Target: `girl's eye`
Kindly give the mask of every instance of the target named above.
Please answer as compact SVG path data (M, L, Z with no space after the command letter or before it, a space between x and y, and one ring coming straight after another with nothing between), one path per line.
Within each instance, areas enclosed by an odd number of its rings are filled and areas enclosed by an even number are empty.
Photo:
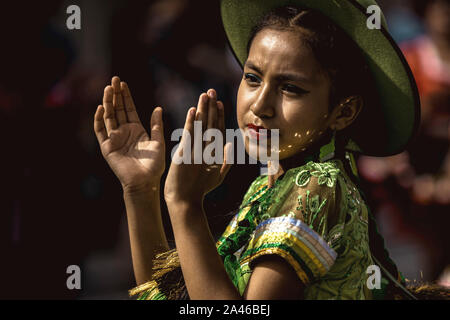
M246 73L244 74L244 78L248 83L252 84L256 84L260 82L260 79L256 76L254 74Z
M299 94L299 95L308 93L309 92L305 90L296 86L289 84L285 84L282 88L282 90L286 91L290 93Z

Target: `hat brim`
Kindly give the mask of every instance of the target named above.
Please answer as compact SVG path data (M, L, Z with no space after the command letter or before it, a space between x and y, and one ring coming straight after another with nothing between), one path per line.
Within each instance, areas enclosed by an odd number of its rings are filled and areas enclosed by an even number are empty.
M367 20L370 15L366 13L367 6L376 2L364 0L367 4L365 7L355 0L332 0L328 1L306 0L221 0L221 16L224 29L230 46L237 60L242 68L247 58L247 46L252 28L266 14L275 8L290 5L295 5L316 10L328 17L349 35L362 51L372 75L379 99L375 110L370 110L371 114L376 114L376 118L369 116L370 120L362 126L366 132L352 137L357 143L361 149L363 154L374 156L388 156L396 154L405 150L411 142L418 129L420 121L420 101L416 84L411 71L401 51L384 26L379 29L368 29Z

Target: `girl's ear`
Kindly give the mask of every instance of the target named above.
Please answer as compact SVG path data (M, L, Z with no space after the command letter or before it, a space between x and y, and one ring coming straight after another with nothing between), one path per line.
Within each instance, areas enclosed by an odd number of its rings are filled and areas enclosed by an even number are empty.
M331 129L336 131L341 130L349 126L357 117L362 109L363 105L363 101L362 97L358 96L351 96L334 108L332 115L332 122L330 126Z

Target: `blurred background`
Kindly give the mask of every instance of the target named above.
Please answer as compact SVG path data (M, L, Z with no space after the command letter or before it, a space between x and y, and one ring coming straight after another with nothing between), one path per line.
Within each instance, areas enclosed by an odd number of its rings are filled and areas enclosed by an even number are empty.
M116 74L129 84L141 119L148 130L151 111L157 106L163 106L167 146L167 162L174 143L169 141L172 130L183 127L186 110L196 105L199 94L214 87L226 108L227 128L237 128L234 107L241 71L228 48L220 22L219 1L166 0L140 1L110 0L48 1L2 5L0 24L2 44L0 64L0 135L3 141L0 161L1 192L0 211L0 299L128 299L127 290L135 285L131 262L127 224L120 184L102 158L93 130L93 118L97 105L101 104L103 89ZM358 161L365 188L392 258L409 281L436 281L449 285L450 243L447 235L450 219L450 155L448 151L450 132L450 4L448 0L386 0L378 2L386 15L392 36L401 46L416 78L422 101L422 128L416 141L405 153L389 158L361 157ZM259 171L257 166L235 165L220 188L208 195L205 206L213 233L218 237L231 217L230 213L239 206L243 194ZM81 290L68 290L66 268L71 265L81 266ZM74 4L81 8L81 30L68 30L66 8ZM168 238L173 239L165 208L162 208Z

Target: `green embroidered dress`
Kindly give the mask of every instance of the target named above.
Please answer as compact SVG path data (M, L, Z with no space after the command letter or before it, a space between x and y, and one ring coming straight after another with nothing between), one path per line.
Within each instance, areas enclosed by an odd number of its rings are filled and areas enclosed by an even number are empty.
M366 284L368 275L366 271L369 266L374 264L369 247L368 230L368 210L358 190L346 174L341 161L334 160L323 163L310 162L303 166L289 170L275 184L271 189L267 189L268 176L260 176L253 182L245 196L238 214L234 217L217 243L219 253L225 257L224 261L227 272L242 295L249 280L254 262L258 257L268 254L276 254L282 257L293 267L301 281L306 285L305 299L371 299L372 295ZM220 252L228 250L223 244L234 240L239 225L245 225L242 221L249 221L245 224L256 227L245 244L236 251Z
M260 176L253 182L245 195L241 206L216 244L219 253L223 259L225 268L230 278L241 294L245 291L255 262L259 256L274 254L281 256L290 264L306 287L304 295L306 299L371 299L382 296L387 280L382 278L382 290L369 290L367 268L374 264L369 246L368 209L357 188L345 172L343 164L340 160L335 159L324 162L309 162L302 166L288 170L284 175L277 180L272 188L267 188L268 176ZM162 276L131 291L131 295L140 294L138 299L166 299L180 296L172 294L174 286L162 289L161 283L174 276L166 277ZM165 255L166 267L159 268L163 275L168 270L167 265L179 265L177 251L173 250ZM177 276L182 277L179 266Z

